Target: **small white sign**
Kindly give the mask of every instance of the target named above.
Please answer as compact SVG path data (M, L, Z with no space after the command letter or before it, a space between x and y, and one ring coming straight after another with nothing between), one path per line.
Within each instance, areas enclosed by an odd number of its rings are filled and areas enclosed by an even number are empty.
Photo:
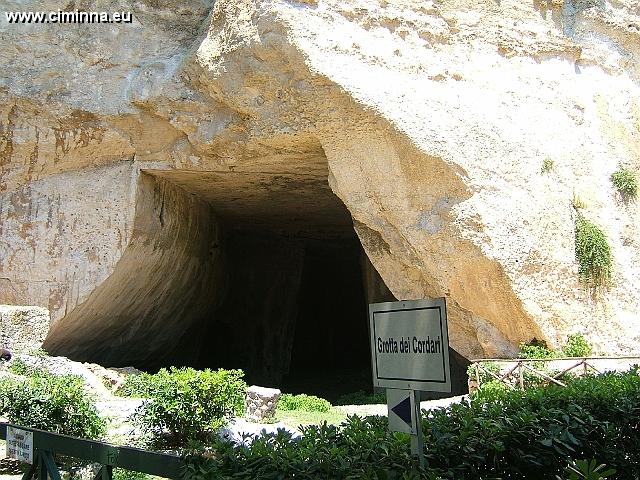
M6 457L14 459L31 464L33 463L33 432L20 429L10 426L7 427L6 446Z
M417 424L415 403L413 391L409 390L387 389L386 391L388 411L388 421L390 431L403 432L413 434L417 434Z
M440 299L390 302L369 305L373 380L374 386L396 389L443 392L451 392L448 331L445 298Z

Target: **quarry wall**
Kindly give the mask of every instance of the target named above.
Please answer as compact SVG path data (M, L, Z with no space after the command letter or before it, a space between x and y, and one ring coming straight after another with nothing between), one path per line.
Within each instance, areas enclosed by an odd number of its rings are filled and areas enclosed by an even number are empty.
M97 335L134 342L141 357L152 354L138 337L151 328L157 352L216 318L209 314L225 287L211 245L219 241L218 216L281 231L288 228L329 238L344 230L343 204L369 260L395 298L447 297L452 346L465 357L513 355L520 343L537 336L557 346L569 333L582 332L601 353L638 353L640 322L639 204L623 200L611 184L610 175L622 166L638 171L640 154L640 13L634 0L594 3L570 0L549 2L321 0L220 0L216 2L110 3L110 10L134 10L132 25L0 25L0 167L0 303L43 305L51 311L52 329L46 345L81 357L83 339ZM604 229L613 253L613 280L608 290L596 300L579 284L575 260L573 199L578 196L585 205L581 213ZM58 9L53 2L24 2L22 10ZM113 361L107 347L95 353L100 360ZM553 170L541 172L544 160L553 159ZM103 8L98 0L86 2L87 9Z

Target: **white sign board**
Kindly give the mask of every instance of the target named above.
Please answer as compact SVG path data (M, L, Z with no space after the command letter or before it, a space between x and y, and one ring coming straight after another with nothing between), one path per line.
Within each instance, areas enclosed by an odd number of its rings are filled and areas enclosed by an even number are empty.
M440 299L392 302L373 304L369 305L372 361L374 386L389 388L439 392L451 392L449 357L449 345L445 298Z
M6 445L6 457L14 459L31 464L33 463L33 432L19 429L11 426L7 426Z

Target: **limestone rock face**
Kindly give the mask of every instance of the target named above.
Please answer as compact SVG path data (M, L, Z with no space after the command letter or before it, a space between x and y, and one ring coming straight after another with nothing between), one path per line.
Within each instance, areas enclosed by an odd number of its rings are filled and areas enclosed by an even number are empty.
M311 236L339 237L351 222L370 261L396 299L447 297L452 347L469 358L515 354L518 343L538 336L558 345L570 333L582 331L601 353L637 353L640 340L640 257L638 204L620 199L609 178L618 167L640 168L640 13L637 2L503 2L387 0L219 0L213 5L203 2L105 2L89 0L82 3L83 10L133 10L134 22L121 25L10 25L0 18L0 243L0 302L43 305L51 309L52 329L45 346L81 356L92 350L91 331L121 346L152 330L154 346L137 339L129 360L152 356L172 345L186 345L224 298L225 258L221 224ZM574 252L574 194L587 203L583 213L606 231L614 254L614 277L610 290L594 302L578 283ZM58 10L57 3L6 2L5 10ZM553 159L553 171L541 173L544 159ZM101 354L115 361L106 345Z
M0 348L6 348L13 352L24 352L36 350L41 347L48 333L50 321L49 312L43 307L25 306L0 305Z

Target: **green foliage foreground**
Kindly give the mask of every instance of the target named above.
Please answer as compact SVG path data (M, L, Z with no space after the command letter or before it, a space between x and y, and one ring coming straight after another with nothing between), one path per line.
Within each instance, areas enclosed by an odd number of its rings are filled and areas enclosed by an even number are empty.
M87 392L84 382L80 377L72 375L55 376L43 370L32 369L24 373L31 375L26 378L5 377L0 379L0 415L8 418L10 422L25 426L73 436L95 439L101 438L106 433L106 423L99 415L92 396Z
M250 446L234 446L221 440L216 441L207 455L190 454L185 479L286 479L290 478L313 479L417 478L476 479L550 479L565 475L574 459L594 459L618 471L617 480L637 479L640 474L640 378L636 369L628 373L578 379L565 388L552 386L519 392L492 391L476 396L472 401L425 413L423 424L427 469L420 472L410 457L409 435L389 432L386 417L350 418L339 427L328 425L303 427L303 438L293 441L286 432L258 439Z
M133 420L142 430L150 435L152 443L159 446L176 445L184 445L187 441L194 440L207 441L225 422L227 417L243 414L244 398L247 386L243 379L244 373L240 370L196 370L192 368L172 368L162 369L154 375L145 374L131 380L136 388L140 388L140 395L147 398L135 413Z

